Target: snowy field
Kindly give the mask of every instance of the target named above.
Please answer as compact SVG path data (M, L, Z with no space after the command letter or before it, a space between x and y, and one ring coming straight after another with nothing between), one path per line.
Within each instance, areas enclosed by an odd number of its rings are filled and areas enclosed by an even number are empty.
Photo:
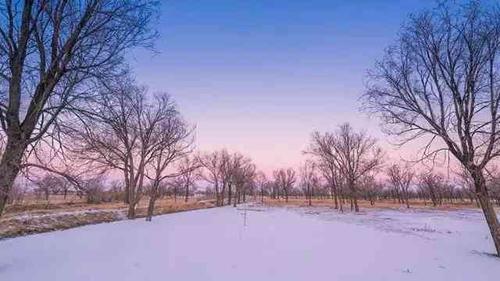
M500 259L489 255L494 249L484 220L479 212L470 210L448 212L436 211L404 211L372 210L359 214L339 214L332 210L324 208L266 208L251 206L243 206L238 209L228 207L179 213L155 217L151 224L142 220L114 222L0 241L0 281L52 280L136 280L249 280L253 281L274 280L458 280L498 280L500 273Z

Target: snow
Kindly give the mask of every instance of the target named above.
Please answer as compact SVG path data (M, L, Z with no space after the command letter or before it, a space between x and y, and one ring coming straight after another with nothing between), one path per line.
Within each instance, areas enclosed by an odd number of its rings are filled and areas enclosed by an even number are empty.
M340 214L328 208L266 208L248 205L237 209L229 207L192 211L155 217L150 224L141 219L94 225L0 241L0 280L168 280L364 280L496 280L500 274L500 259L490 255L494 249L487 227L481 214L475 210L452 211L416 211L372 210L356 214Z

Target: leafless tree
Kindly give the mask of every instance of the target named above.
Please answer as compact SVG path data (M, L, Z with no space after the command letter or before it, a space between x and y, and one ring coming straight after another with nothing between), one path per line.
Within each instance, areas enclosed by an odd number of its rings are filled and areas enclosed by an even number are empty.
M141 139L141 119L144 114L145 89L137 86L131 82L123 80L117 80L111 85L107 85L101 89L99 100L92 103L95 114L86 119L81 126L67 128L66 135L71 136L70 150L75 157L89 165L93 165L103 169L107 168L119 170L123 173L125 185L125 199L129 206L128 218L135 218L135 205L139 201L144 177L144 170L148 159L152 158L152 150L146 147L142 148Z
M457 184L462 187L462 189L465 194L470 201L472 204L475 200L479 208L480 206L476 196L475 190L474 181L470 175L470 173L463 166L456 172L455 173L456 177L455 178Z
M235 191L235 196L233 204L235 208L237 204L241 203L241 200L246 201L246 194L248 189L253 186L254 183L256 167L252 162L250 158L244 156L238 153L232 154L229 162L230 168L227 170L230 171L230 180L233 185L234 183Z
M180 161L178 169L179 176L184 187L185 193L185 202L188 202L189 197L190 193L195 191L194 189L196 186L196 182L200 176L198 171L201 167L201 164L197 161L197 157L191 157L188 155L181 159Z
M334 205L335 209L339 208L338 200L339 194L339 186L341 182L340 175L340 171L338 170L333 162L320 161L317 166L323 178L330 190L330 195L334 201Z
M364 196L370 203L371 206L375 205L375 202L382 192L383 188L383 185L378 181L377 181L373 175L367 175L360 179L360 190Z
M104 178L97 176L98 177L88 178L79 181L85 193L86 199L88 204L97 204L103 202L108 202L112 199L105 194L104 182Z
M394 190L396 190L401 202L404 202L408 208L410 208L409 201L409 190L411 186L415 174L412 169L408 165L404 166L398 164L394 164L387 169L387 173L390 182Z
M333 199L334 199L335 209L339 208L338 196L339 178L339 174L340 172L336 162L334 145L336 144L335 138L334 134L326 133L322 134L318 132L314 132L311 137L310 147L305 153L311 154L315 156L319 163L318 168L320 169L324 179L325 179L330 187Z
M151 186L149 190L149 202L146 220L151 221L153 215L155 203L159 195L159 190L164 180L173 177L180 177L188 182L182 182L186 188L186 202L189 192L188 188L192 183L194 172L198 165L195 161L191 159L188 155L192 150L192 131L181 117L179 112L176 106L168 95L164 94L156 97L154 105L145 112L145 116L142 121L143 127L143 131L140 135L145 136L141 142L143 150L147 155L150 150L150 156L145 161L146 165L143 171L151 181ZM169 171L173 163L180 162L178 171Z
M288 202L290 192L294 185L296 181L296 172L292 168L288 168L286 169L279 169L274 171L273 174L274 180L278 190L282 190L284 194L286 202Z
M43 194L45 200L49 202L49 195L57 193L58 188L62 185L62 179L52 174L46 174L36 181L35 179L35 183L37 187L35 191L35 193L42 195Z
M191 131L180 116L175 105L167 94L160 94L150 98L146 89L135 85L131 79L122 78L105 84L102 88L98 99L91 104L95 113L88 117L82 117L82 126L67 128L67 135L71 136L71 150L76 157L85 163L92 166L118 170L123 173L125 186L126 201L129 205L128 218L134 218L136 206L141 198L146 175L153 181L151 190L155 191L163 179L168 176L164 173L171 163L185 154L190 144L188 140ZM150 196L154 205L155 196Z
M490 195L492 199L496 201L497 206L500 206L500 175L497 170L495 173L490 174L488 181L488 187L491 195Z
M233 200L233 188L235 184L234 176L236 167L237 167L239 159L237 158L244 157L240 154L233 154L229 153L226 149L222 149L220 153L221 157L221 165L220 169L221 169L222 188L221 192L223 204L227 192L227 201L228 205L231 205Z
M207 182L213 185L215 191L216 199L216 205L221 207L224 203L223 190L221 190L224 176L223 172L223 168L227 160L225 156L223 151L215 151L213 152L204 154L198 157L198 162L204 167L204 171L201 174L202 178Z
M259 170L256 174L255 178L255 182L260 194L261 199L261 203L264 203L264 197L268 191L269 183L269 181L266 176L264 172L260 171Z
M201 174L201 178L213 185L216 196L216 201L218 206L224 205L226 196L227 194L227 204L238 204L242 198L245 202L247 193L254 187L255 171L255 166L249 158L239 153L230 153L225 149L222 150L206 153L198 157L198 161L204 168Z
M382 151L376 144L376 140L370 137L363 132L357 132L347 123L340 126L338 130L334 133L325 133L323 136L318 133L313 133L313 143L311 152L316 155L323 155L327 156L330 162L340 173L341 176L344 177L346 185L349 190L355 211L358 212L359 208L357 200L358 196L358 192L357 187L359 179L367 175L380 167L382 163Z
M1 134L5 140L0 161L0 215L4 208L9 191L21 168L21 164L28 151L46 137L57 137L58 124L64 115L78 114L80 101L93 97L94 93L94 81L120 74L124 68L123 55L126 50L139 45L149 45L154 35L151 31L150 25L152 17L156 10L156 1L138 0L93 0L75 1L57 0L53 1L31 0L17 1L8 0L0 2L0 15L3 19L0 24L0 117Z
M490 230L498 254L500 255L500 225L489 196L485 177L485 169L491 161L500 155L500 133L498 128L500 97L500 7L491 6L479 1L471 1L464 5L457 5L450 1L442 4L436 9L419 13L410 17L408 23L404 25L396 43L387 50L384 57L371 72L366 98L368 107L382 116L387 132L402 138L404 143L422 137L426 138L428 142L423 151L423 159L434 159L439 152L446 152L452 155L470 174L474 182L475 190Z
M442 197L445 184L445 180L443 176L439 174L433 173L424 173L419 176L419 187L421 190L423 195L430 199L434 207L442 204Z
M182 194L182 190L181 188L183 185L182 179L179 177L173 177L175 178L170 178L166 179L165 184L166 189L166 193L170 196L174 198L174 202L177 202L177 196Z
M309 160L304 163L300 170L300 183L301 185L304 189L306 196L308 200L308 205L311 206L312 204L313 188L319 184L319 180L317 174L317 167L315 162Z

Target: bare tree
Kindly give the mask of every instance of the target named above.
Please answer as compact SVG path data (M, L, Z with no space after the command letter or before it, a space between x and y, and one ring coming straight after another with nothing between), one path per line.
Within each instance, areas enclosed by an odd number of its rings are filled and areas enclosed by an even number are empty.
M358 200L358 191L357 187L359 179L379 168L382 163L382 150L376 146L376 140L370 137L363 132L355 132L350 125L347 123L340 126L336 133L326 133L322 138L328 140L325 148L319 146L319 142L314 143L312 151L317 155L326 154L345 180L346 185L350 192L352 203L356 212L359 212ZM312 136L318 136L317 139L321 138L320 133L316 133Z
M206 181L214 186L216 197L216 205L221 206L224 204L223 191L221 191L221 187L223 180L223 167L225 164L226 159L225 159L223 151L216 151L204 154L198 157L198 160L203 167L204 167L204 171L201 173L201 177Z
M234 207L241 202L243 196L243 201L246 201L246 193L249 187L253 185L255 177L255 173L256 167L252 162L250 158L244 156L238 153L233 153L229 162L230 168L227 170L230 171L230 181L234 184L235 190L235 196L233 204Z
M62 120L62 116L79 113L79 105L81 101L92 97L96 93L93 89L95 80L108 78L123 72L123 52L135 46L149 44L154 35L150 30L151 17L155 11L156 1L133 0L38 1L31 0L19 1L6 0L0 3L0 15L3 19L0 24L0 115L1 134L5 140L0 161L0 215L3 211L10 190L21 168L21 164L29 149L38 144L40 140L46 137L57 137L57 123Z
M368 201L369 201L371 206L375 205L375 201L380 195L383 189L383 185L379 182L377 181L373 175L367 175L360 179L360 189L363 194Z
M429 173L424 173L419 176L419 186L424 196L430 198L431 201L434 207L442 204L442 194L445 186L444 181L445 183L444 177L439 174Z
M129 204L128 218L135 218L135 205L139 201L143 182L146 159L150 159L152 150L141 145L141 118L144 112L145 89L139 87L128 81L118 80L113 81L113 85L107 85L102 90L98 101L92 103L96 115L86 116L82 126L67 128L66 134L72 138L68 148L75 157L88 165L93 165L105 169L109 168L118 170L123 173L125 186L125 202Z
M306 196L308 200L308 205L311 206L312 204L313 189L319 182L319 180L316 173L317 168L315 163L312 161L306 161L303 165L300 170L300 174L301 184L304 189Z
M151 179L151 186L149 192L149 202L146 220L151 221L153 215L155 203L159 195L159 190L164 180L168 178L177 177L182 177L182 179L188 181L184 183L186 188L186 200L187 202L188 188L192 183L194 172L198 164L188 156L192 149L192 131L181 117L179 112L176 106L168 95L164 94L155 99L154 106L149 108L142 123L145 130L140 136L145 136L149 135L148 140L141 141L144 151L151 151L151 155L146 162L145 172L147 177ZM176 161L180 161L178 171L173 172L168 170Z
M472 203L476 200L477 202L477 199L475 195L475 191L474 182L467 170L465 168L461 167L462 168L455 172L456 177L455 178L456 183L460 186L467 197L470 201ZM479 207L479 202L478 205Z
M100 203L104 201L109 201L109 197L105 196L104 179L105 178L101 177L97 176L97 177L80 180L80 183L85 193L87 203L92 204L96 204Z
M330 194L334 202L334 208L337 209L339 208L338 200L339 194L339 187L341 183L340 175L340 171L335 166L334 162L326 161L320 161L318 164L318 168L323 178L330 190Z
M180 116L175 105L167 94L160 94L149 100L146 88L136 86L131 80L120 79L105 84L98 99L91 104L95 113L89 117L82 117L82 125L75 128L68 128L68 133L71 137L71 150L76 157L87 164L121 171L124 177L126 201L129 205L128 218L134 218L136 206L141 198L146 176L150 176L153 186L150 190L155 191L166 176L165 172L170 164L185 154L190 144L188 140L191 131L186 125ZM152 200L154 205L155 196L151 196Z
M488 225L498 254L500 255L500 225L490 200L485 178L485 169L489 163L500 155L500 133L498 128L500 97L500 8L487 6L479 1L472 1L462 7L451 2L442 4L436 10L424 11L411 17L400 33L398 41L386 51L385 55L372 72L366 95L367 105L382 116L387 132L403 138L403 143L422 137L427 138L428 142L423 151L423 159L434 159L439 152L448 152L469 172L474 182L475 190Z
M335 138L334 134L327 133L323 134L318 132L314 132L311 137L310 148L305 152L314 155L318 160L319 164L318 166L324 178L327 182L330 187L333 198L334 199L335 209L339 208L338 196L339 178L339 174L340 172L336 162L334 145L336 144Z
M235 182L233 177L237 163L237 158L242 157L242 155L233 155L229 153L226 149L222 149L220 153L221 157L221 167L220 165L221 173L222 186L221 195L222 202L224 205L224 200L227 191L227 201L228 205L231 205L233 198L233 189Z
M274 171L273 174L274 180L278 190L282 190L284 193L285 199L287 203L288 201L290 192L294 185L296 181L296 172L292 168L289 168L285 169L279 169Z
M198 173L198 169L201 168L201 164L198 162L196 157L190 157L189 155L181 159L178 168L182 184L183 184L185 192L185 202L188 202L190 192L194 192L194 188L196 187L196 182L201 174Z
M44 176L39 179L35 181L37 188L34 192L41 195L43 194L44 198L48 203L49 199L49 196L56 193L59 187L62 183L62 179L54 175L50 174L45 174Z
M266 176L264 172L260 171L259 170L256 174L255 179L256 185L259 191L261 199L261 203L264 203L264 197L268 191L269 183L269 181Z
M405 203L408 209L410 208L409 201L409 189L412 183L415 174L409 166L407 165L403 167L397 164L394 164L388 168L387 173L390 182L393 188L399 193L401 193L397 195L401 198L401 201Z

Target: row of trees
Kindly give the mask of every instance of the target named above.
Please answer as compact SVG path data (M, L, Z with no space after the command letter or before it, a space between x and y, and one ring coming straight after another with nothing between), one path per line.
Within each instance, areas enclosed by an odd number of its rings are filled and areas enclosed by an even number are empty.
M67 193L70 188L74 187L78 195L86 195L89 203L120 198L129 205L128 218L134 218L137 204L145 195L149 200L147 219L151 220L156 200L163 196L183 196L186 201L201 181L209 185L205 195L213 195L218 206L246 202L247 196L259 196L288 201L289 197L306 197L311 206L313 198L332 198L335 208L343 210L346 203L355 211L359 211L358 199L366 199L372 204L381 199L392 199L410 208L410 200L417 199L430 202L435 206L442 204L443 200L455 201L478 200L471 190L470 177L462 173L458 184L449 183L441 174L425 173L418 175L408 165L394 164L387 167L382 161L382 153L375 140L364 133L355 131L349 124L342 124L336 131L329 133L313 132L309 148L304 154L312 156L297 172L291 168L275 170L269 180L264 173L256 171L256 167L249 158L239 153L231 153L226 150L221 150L210 153L193 154L191 129L182 119L174 104L167 95L155 95L152 104L148 104L144 89L135 87L128 82L127 87L107 88L120 90L110 95L103 94L105 102L99 103L103 108L93 106L97 117L91 115L84 126L71 127L65 136L70 140L66 154L81 172L84 166L100 176L111 170L121 172L122 180L113 182L110 189L115 194L104 196L100 192L105 183L95 178L84 180L70 173L49 174L35 181L38 193L48 198L49 194ZM489 186L492 191L497 190L496 179L492 175ZM375 180L383 175L387 177L385 181ZM492 198L498 201L498 192L494 192Z
M209 192L214 194L216 198L216 205L221 206L225 204L227 197L227 204L231 204L235 205L246 200L246 195L254 188L254 179L257 173L256 166L252 163L251 159L238 153L231 154L226 149L204 154L197 158L204 170L201 174L201 178L210 184L212 188Z
M412 204L428 204L436 207L446 203L475 203L480 205L468 178L465 182L459 177L448 177L438 173L428 172L416 173L407 165L395 164L380 169L360 179L355 187L356 193L347 185L346 181L336 181L334 187L328 173L322 171L318 162L308 160L301 166L297 177L293 176L291 180L296 183L284 188L279 178L262 179L258 181L256 192L263 198L280 199L288 201L288 197L308 200L308 205L312 205L314 199L331 200L338 210L343 211L345 204L350 204L351 210L356 211L354 198L366 200L373 206L380 200L393 202L410 208ZM500 207L500 174L488 176L487 185L491 193L491 200ZM288 169L292 175L296 174L293 170Z
M119 170L122 174L129 206L129 217L135 217L135 208L147 181L151 183L150 205L154 206L158 186L173 175L186 174L190 169L178 168L176 163L190 150L191 129L185 124L168 96L163 94L151 99L144 89L125 79L128 68L123 57L126 51L139 46L149 46L156 34L151 27L159 2L152 0L126 0L38 1L34 0L14 1L6 0L0 5L0 65L0 215L4 209L19 173L31 169L44 169L60 175L83 191L81 169L91 166L93 171ZM371 72L364 100L367 108L381 117L387 133L394 135L405 143L421 137L427 141L421 159L434 159L442 153L452 157L461 165L474 188L474 193L482 209L498 253L500 253L500 224L492 204L487 177L488 169L500 154L499 108L500 104L500 9L475 1L460 6L451 1L442 3L437 9L424 11L410 17L395 41ZM341 207L347 193L338 188L346 186L353 206L357 212L361 183L369 180L371 173L381 167L381 152L372 138L343 125L336 133L314 133L308 152L315 157L318 168L329 182L336 207ZM245 198L250 176L256 170L244 156L202 156L199 161L208 171L204 177L213 184L218 204L224 204L224 198ZM294 176L291 171L276 171L274 196L289 195ZM407 177L393 170L399 182L397 192L405 202L410 195L405 184ZM67 168L56 167L72 157L76 158ZM313 177L303 176L301 181L311 182ZM431 197L438 197L428 188Z

